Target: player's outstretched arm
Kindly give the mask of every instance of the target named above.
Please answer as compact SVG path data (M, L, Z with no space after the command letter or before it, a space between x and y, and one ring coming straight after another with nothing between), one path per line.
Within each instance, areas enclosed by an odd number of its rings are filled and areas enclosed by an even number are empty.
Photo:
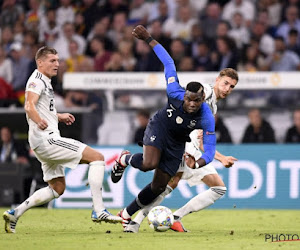
M234 162L238 160L238 159L232 156L226 156L222 154L218 151L216 150L214 158L222 163L222 165L226 167L227 168L229 168L233 166ZM197 140L198 138L199 144L199 149L204 152L203 141L203 130L199 130Z
M75 118L72 114L68 113L57 113L58 121L61 122L65 123L67 125L71 125L75 122Z

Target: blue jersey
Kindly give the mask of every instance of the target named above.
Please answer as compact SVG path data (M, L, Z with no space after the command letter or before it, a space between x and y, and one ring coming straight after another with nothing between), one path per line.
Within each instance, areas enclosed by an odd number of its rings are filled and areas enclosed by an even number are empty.
M207 164L213 160L215 152L216 139L215 134L215 124L214 117L208 105L204 102L196 113L186 113L183 108L185 89L180 86L177 75L173 59L169 55L162 46L159 44L154 47L155 53L164 65L167 85L168 104L156 113L150 121L145 132L144 141L144 145L151 145L159 148L162 152L161 164L165 166L160 167L173 175L173 171L176 167L168 166L168 160L172 164L176 165L175 161L172 161L171 158L176 158L176 162L181 161L185 146L185 142L190 141L189 133L195 129L203 129L203 141L205 153L201 156ZM179 163L176 170L177 171Z

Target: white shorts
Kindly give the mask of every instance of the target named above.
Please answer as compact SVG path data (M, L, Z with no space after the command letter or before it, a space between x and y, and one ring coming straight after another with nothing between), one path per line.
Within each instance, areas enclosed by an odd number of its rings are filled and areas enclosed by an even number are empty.
M186 180L189 185L189 186L193 186L198 185L203 183L202 180L206 175L214 174L218 174L212 163L210 163L201 168L197 169L193 169L188 167L184 161L180 164L180 166L177 172L183 172L182 178L180 179Z
M42 164L43 178L45 182L49 181L55 178L65 176L64 169L66 167L74 169L79 163L82 157L82 153L87 145L81 142L74 139L67 138L61 137L57 135L50 136L45 138L42 143L36 148L34 150L35 155Z

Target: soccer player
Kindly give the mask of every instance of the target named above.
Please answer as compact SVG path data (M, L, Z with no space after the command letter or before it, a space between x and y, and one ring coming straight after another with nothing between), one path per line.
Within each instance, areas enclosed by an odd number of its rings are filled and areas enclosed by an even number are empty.
M215 154L216 137L215 136L215 124L213 115L208 105L204 102L204 90L202 85L198 82L192 82L188 83L186 90L180 86L175 67L174 61L163 47L155 40L151 37L149 33L143 26L139 25L133 31L133 35L137 38L146 41L154 51L164 66L167 85L168 104L156 113L147 126L143 140L143 154L131 154L127 151L123 151L112 170L111 177L114 183L120 180L125 169L129 165L142 171L147 171L155 169L153 180L139 193L137 198L128 206L118 213L119 216L123 218L123 226L125 227L130 221L133 214L140 209L155 200L165 189L172 176L176 174L184 152L186 142L190 140L189 133L195 129L203 129L204 133L203 137L203 141L205 152L197 161L198 167L202 167L212 161Z
M53 89L51 83L51 78L57 75L59 64L59 58L56 50L48 47L41 47L37 52L35 57L37 68L28 79L26 87L26 95L25 108L27 121L29 125L29 130L28 139L31 148L42 165L43 177L44 181L48 183L47 187L38 190L31 196L16 208L4 212L3 217L5 221L5 229L7 233L15 233L15 227L20 216L30 208L44 204L62 195L66 187L64 173L64 167L74 168L80 163L89 163L89 168L88 179L91 190L93 203L93 209L91 217L93 222L102 222L117 223L122 221L119 217L114 216L105 209L102 198L102 185L105 167L104 157L101 153L82 143L73 139L61 137L58 128L58 122L62 122L70 126L75 120L74 115L67 113L57 113L55 106L54 95Z
M192 186L204 183L210 188L194 197L181 208L174 212L175 221L171 229L180 232L184 232L188 231L182 226L181 218L190 213L201 210L213 204L217 200L223 196L227 190L224 183L215 169L212 163L208 164L201 168L197 169L193 169L196 162L201 156L200 148L203 152L202 141L203 134L201 130L195 130L190 133L191 142L187 142L185 150L186 152L184 160L181 164L176 175L169 183L166 189L154 202L143 208L129 224L124 231L127 232L137 233L141 223L151 209L151 208L160 204L166 195L173 191L177 186L180 179L185 179L191 187ZM214 115L217 113L217 100L226 98L230 94L235 87L238 81L238 74L234 69L226 68L221 71L216 79L214 86L204 85L205 101L210 107ZM217 151L214 158L218 160L227 168L231 167L237 159L231 156L226 156Z

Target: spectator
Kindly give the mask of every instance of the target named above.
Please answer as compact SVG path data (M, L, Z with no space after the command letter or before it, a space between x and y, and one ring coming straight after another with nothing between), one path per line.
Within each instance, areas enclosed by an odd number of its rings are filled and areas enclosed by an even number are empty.
M167 51L171 51L170 50L171 39L163 33L162 24L162 22L158 19L154 20L153 20L150 25L150 29L152 37L160 43ZM131 31L132 33L132 30ZM132 34L131 35L132 37Z
M160 62L157 58L156 56L147 44L141 40L139 40L136 42L136 46L137 62L135 67L135 71L142 71L140 72L147 71L145 72L154 71L159 71L161 70L161 66Z
M0 150L1 154L0 161L2 163L8 163L12 162L16 163L27 164L29 163L29 151L25 144L17 141L13 138L11 130L7 127L2 127L0 132L1 134L1 141Z
M93 59L89 58L83 54L80 54L78 51L78 45L76 41L75 40L71 40L69 44L69 49L70 57L66 60L67 68L67 72L78 72L89 71L87 72L93 71L94 67L93 68L93 63L89 63L88 61L93 61L91 60ZM90 69L88 69L88 66L90 66Z
M216 37L217 36L216 32L218 24L221 20L221 8L219 4L215 2L211 2L213 3L209 3L206 8L205 13L201 18L200 16L201 29L202 27L204 37L210 41L213 41Z
M122 64L122 57L120 53L121 52L113 52L111 56L109 61L105 64L105 71L109 71L120 72L126 71L125 70Z
M288 129L286 133L285 142L288 143L300 143L300 109L296 109L293 113L293 126Z
M64 60L70 57L68 48L70 40L74 40L78 43L79 49L79 53L82 54L85 52L86 46L86 40L81 36L75 33L75 29L74 24L70 23L65 23L63 26L63 30L59 37L54 43L53 47L56 49L60 56L60 60Z
M194 24L198 22L197 21L193 16L192 10L191 9L189 5L183 5L185 6L181 6L178 10L178 17L176 18L168 18L163 25L163 29L165 34L170 37L174 39L174 38L178 38L182 39L187 42L191 40L191 29Z
M256 21L253 25L251 31L252 31L251 35L253 40L254 39L257 40L259 44L259 50L266 55L271 55L274 51L275 47L274 40L270 35L266 33L267 25L266 23L260 21Z
M24 91L28 75L29 75L29 69L30 59L29 59L23 55L22 46L21 44L16 42L11 45L11 49L10 54L12 60L13 70L13 75L12 86L14 91Z
M163 24L169 17L174 17L176 13L176 8L177 6L174 0L158 0L160 1L155 1L152 6L152 8L150 12L149 20L150 22L157 19Z
M249 28L251 24L255 17L255 7L252 1L242 0L231 0L231 1L227 3L224 7L222 15L223 19L229 21L231 20L234 14L234 13L239 12L242 14L245 19L247 28L248 26Z
M13 74L12 61L7 56L5 51L1 45L0 48L0 78L4 79L7 83L11 83L13 78Z
M99 18L106 15L110 13L111 12L104 12L106 11L101 12L101 10L99 6L98 5L96 0L84 0L83 3L83 10L80 16L82 23L83 24L84 24L82 33L81 34L85 37L87 37L92 28Z
M4 26L6 27L2 27L1 34L1 45L4 49L6 53L9 53L10 51L10 47L14 40L14 37L12 28L8 26Z
M133 142L133 143L137 144L142 142L143 140L145 130L149 121L150 116L150 112L147 110L143 109L138 111L136 116L138 124L137 130L136 128L134 135Z
M296 29L292 29L289 31L288 40L286 44L287 45L287 49L294 52L299 56L300 56L300 45L298 43L298 39L299 33Z
M238 67L238 71L244 71L251 72L260 71L264 69L266 65L266 61L264 57L261 55L257 47L255 46L249 45L251 46L247 46L245 50L245 55L244 55L242 60L239 62Z
M231 68L236 69L237 67L238 59L238 55L236 49L235 44L233 40L227 36L223 37L219 37L217 40L217 50L219 54L219 58L217 62L215 62L215 70L219 71L225 68Z
M25 21L25 25L28 30L30 30L38 32L38 31L40 20L43 18L44 14L45 16L42 2L39 0L29 0L29 6L30 10L26 13Z
M283 37L277 37L275 40L275 51L272 56L270 64L270 70L273 71L295 71L300 69L300 59L298 55L294 52L292 51L286 50L285 42Z
M95 37L91 40L90 45L91 50L94 54L94 70L97 71L104 71L104 65L109 61L111 56L111 52L105 50L104 40L100 37Z
M17 21L21 21L22 22L24 18L24 14L23 9L19 4L16 4L16 0L4 0L0 2L2 2L0 18L0 25L1 27L8 26L12 28L13 28L15 24Z
M209 48L207 43L203 41L198 43L198 48L197 57L194 58L195 62L195 66L197 71L211 71L213 70L213 66L211 61L210 52Z
M133 55L133 42L123 40L119 43L118 50L120 53L122 57L122 64L125 71L133 71L135 67L136 62L136 58Z
M215 128L217 143L232 143L231 135L230 134L228 129L224 123L222 117L216 114L215 117Z
M110 40L111 38L111 40L116 48L117 48L120 41L123 40L124 32L127 22L127 17L125 12L117 12L113 17L112 26L111 24L111 29L109 30L107 35Z
M188 56L184 56L180 62L178 69L178 71L188 72L189 71L194 71L195 67L194 66L194 62L192 57Z
M191 53L192 57L197 57L198 55L198 44L206 40L204 39L203 35L203 31L200 24L196 23L192 26L191 34L191 38L192 37L190 45L188 46L190 50L190 55Z
M112 20L114 16L118 13L123 12L127 18L129 11L128 1L118 0L107 0L103 6L101 8L100 16L107 15L109 15L111 19ZM92 0L88 0L90 1ZM99 16L99 13L98 14Z
M281 36L283 37L285 42L289 41L288 40L288 34L291 29L295 29L299 32L300 32L300 28L299 11L297 7L293 5L287 7L286 12L286 21L285 21L279 25L277 32L277 36ZM298 44L300 44L300 39L298 36Z
M261 112L257 109L252 109L248 112L248 116L250 124L247 126L242 139L242 143L275 143L275 137L274 130L269 123L261 117Z
M72 6L71 5L71 0L60 0L60 7L57 9L56 14L56 22L60 28L61 27L67 22L72 23L74 23L75 19L75 14Z
M148 19L149 14L151 9L151 5L144 0L132 0L130 6L129 18L128 22L132 25L134 26L139 24L146 25L147 25Z
M171 43L170 50L170 54L175 63L176 67L180 67L179 66L181 62L182 58L186 56L186 50L185 45L182 39L176 38L178 39L173 39Z
M232 38L235 42L238 49L240 50L244 48L247 44L249 44L250 37L249 30L245 25L244 19L241 13L237 12L235 14L234 12L233 18L231 23L232 29L229 31L228 36Z
M48 11L47 9L46 17L43 17L41 20L39 27L39 41L46 44L48 46L52 47L55 41L58 39L59 35L60 28L57 24L56 20L56 10L54 9L49 9Z

